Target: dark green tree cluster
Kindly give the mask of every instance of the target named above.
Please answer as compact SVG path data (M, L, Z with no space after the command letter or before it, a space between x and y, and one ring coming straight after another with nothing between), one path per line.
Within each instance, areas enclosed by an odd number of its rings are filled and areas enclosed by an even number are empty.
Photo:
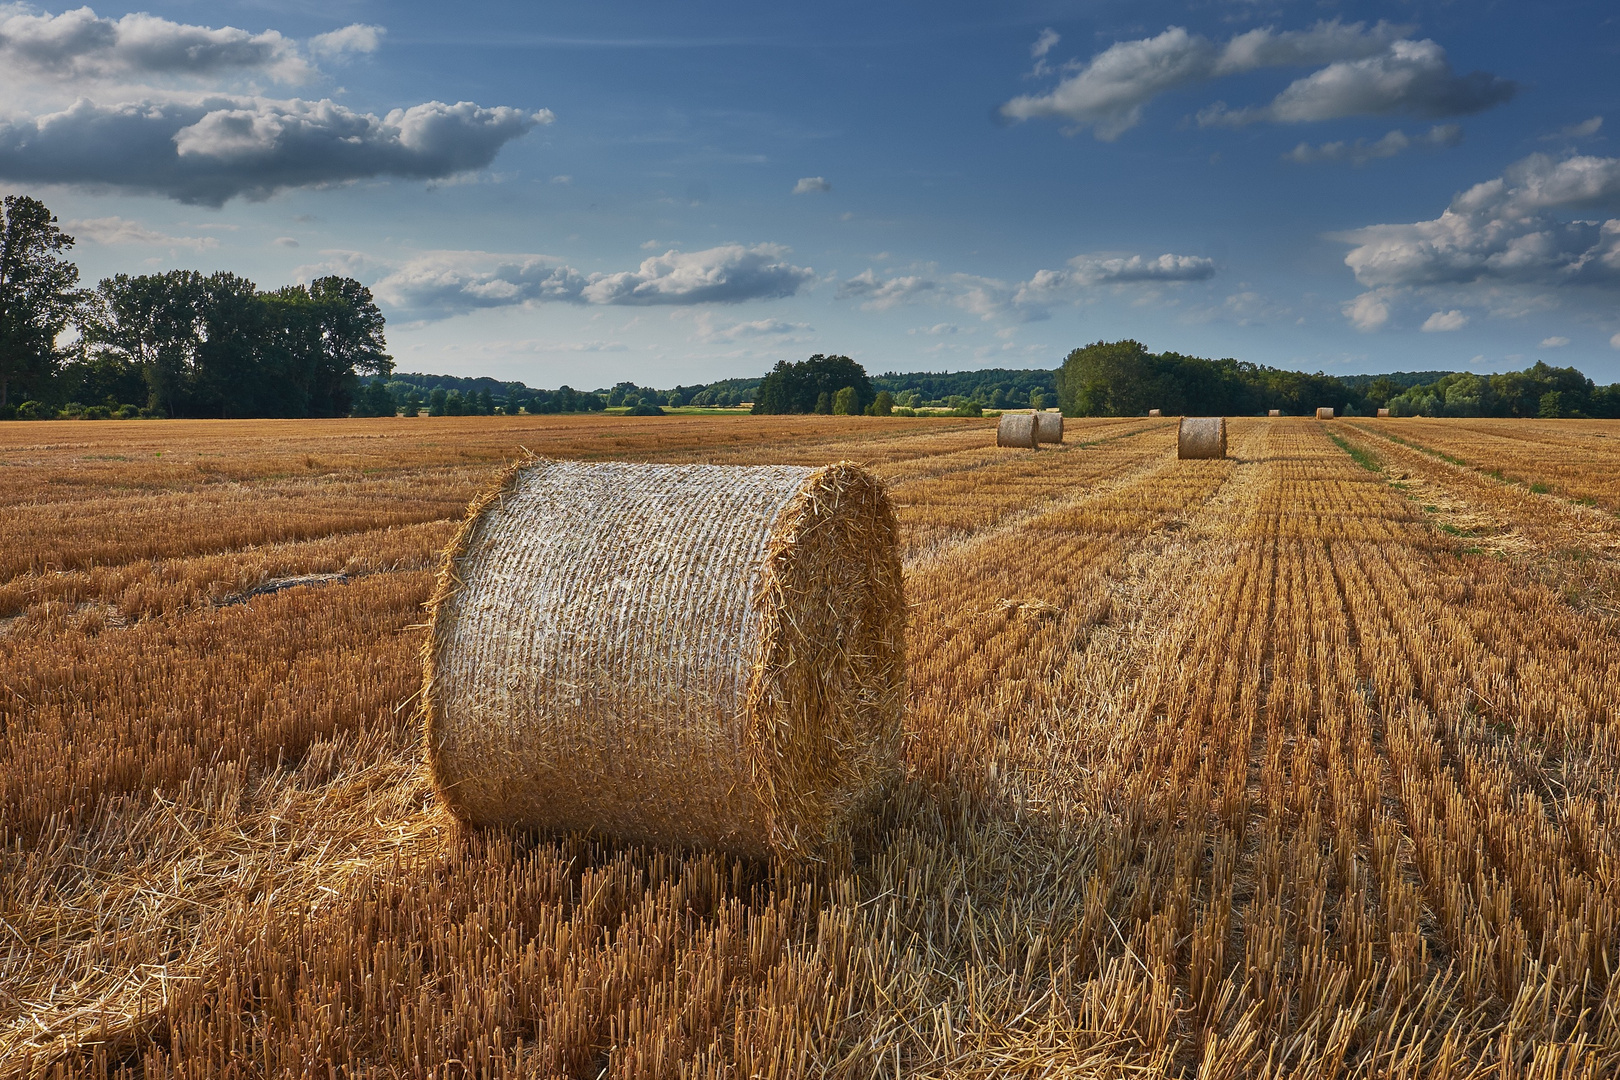
M78 289L78 270L62 254L74 244L42 203L26 196L7 196L0 231L0 417L142 415L201 417L298 417L347 415L354 408L361 375L387 375L394 363L386 351L384 319L367 288L353 279L332 276L266 293L236 274L177 271L148 275L115 274L88 291ZM70 346L57 345L71 324L79 334Z
M1620 418L1620 383L1599 387L1577 369L1555 367L1539 362L1522 371L1493 374L1449 373L1429 383L1413 386L1388 396L1386 402L1392 416L1448 416L1463 417Z
M606 406L637 408L642 406L655 407L665 406L678 407L693 405L740 404L741 398L737 402L716 400L720 395L702 384L688 386L680 385L664 392L651 387L642 387L633 382L624 381L614 385L605 395Z
M250 281L226 271L209 275L179 270L155 275L118 275L100 282L82 312L80 354L64 366L62 376L90 400L132 400L138 386L150 412L169 417L326 417L348 415L354 407L360 374L387 374L394 366L384 339L384 319L366 287L353 279L333 276L264 293Z
M877 394L864 367L847 357L817 354L802 362L779 361L761 383L752 411L756 414L798 414L812 413L861 415L875 402Z
M352 416L430 415L446 416L534 415L601 411L605 406L602 393L575 390L565 384L555 390L533 389L520 382L503 382L488 378L463 378L400 372L387 378L377 377L363 384Z
M1367 394L1332 376L1279 370L1231 359L1211 360L1169 352L1154 354L1134 340L1099 342L1070 352L1057 376L1058 403L1066 416L1139 416L1156 407L1168 415L1237 415L1262 413L1274 407L1288 414L1304 414L1326 404L1349 416L1368 409Z
M1000 409L1056 406L1057 402L1055 372L1048 370L983 369L979 371L948 373L887 373L873 378L875 388L889 391L901 407L959 407L968 402L984 408Z
M1538 363L1525 371L1490 375L1430 372L1344 377L1287 371L1227 359L1209 360L1170 352L1153 354L1137 341L1098 342L1070 353L1058 375L1058 398L1064 413L1072 416L1139 415L1154 407L1169 415L1245 415L1276 409L1291 415L1309 414L1320 406L1332 406L1342 415L1364 415L1387 406L1393 415L1527 417L1620 417L1620 384L1599 388L1577 370Z

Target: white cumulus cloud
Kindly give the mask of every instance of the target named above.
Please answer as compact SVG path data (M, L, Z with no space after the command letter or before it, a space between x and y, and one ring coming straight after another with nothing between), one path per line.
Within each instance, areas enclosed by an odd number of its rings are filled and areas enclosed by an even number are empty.
M1405 29L1383 22L1373 25L1323 21L1306 30L1281 31L1266 27L1237 35L1222 43L1173 25L1155 37L1119 42L1092 57L1045 94L1022 95L1005 103L999 112L1009 121L1049 117L1067 120L1077 127L1090 127L1098 138L1110 141L1140 122L1143 109L1154 97L1176 88L1267 68L1327 65L1392 54Z
M832 185L823 176L799 178L791 192L795 195L813 193L821 193L831 191Z
M1435 311L1425 320L1420 329L1426 333L1458 331L1468 324L1469 318L1465 313L1458 309L1447 311Z
M1376 292L1367 292L1356 297L1343 306L1343 313L1355 328L1363 332L1376 331L1388 322L1390 315L1389 305L1385 297Z
M319 55L336 58L351 54L372 53L379 49L382 37L386 32L383 27L365 24L353 24L336 30L318 35L309 41L310 51Z
M1556 335L1547 337L1540 342L1540 346L1544 348L1561 348L1571 344L1571 338Z
M732 244L695 252L671 251L642 261L636 269L614 273L584 273L548 256L467 251L426 252L396 267L373 286L380 301L420 319L444 318L481 309L559 302L590 305L636 306L729 303L793 295L814 280L814 271L786 261L787 249L773 243L748 246Z
M1620 158L1577 156L1559 160L1537 153L1511 166L1501 177L1476 185L1454 197L1449 207L1436 219L1405 224L1372 225L1343 234L1340 238L1355 245L1344 259L1362 286L1417 286L1486 283L1549 286L1580 284L1613 288L1620 283L1620 218L1595 219L1573 216L1576 211L1620 206Z
M1610 338L1610 346L1620 351L1620 333L1617 333Z
M145 13L127 14L118 19L103 18L86 6L55 15L38 13L17 4L0 8L0 64L15 74L79 83L95 80L257 73L282 82L303 82L315 74L292 40L271 29L257 34L232 27L215 28L177 23Z
M1509 101L1520 87L1512 81L1480 70L1458 76L1452 69L1444 49L1432 40L1398 40L1376 55L1338 61L1288 86L1267 106L1230 110L1221 102L1199 112L1199 124L1237 126L1264 120L1283 124L1402 112L1428 117L1470 115Z
M486 167L505 143L554 118L548 109L533 113L506 107L484 108L470 102L431 102L379 115L357 112L335 102L218 95L191 101L143 101L106 106L82 98L67 109L30 119L0 120L0 177L17 182L72 184L165 195L180 201L218 206L234 196L264 198L279 190L385 176L440 179Z

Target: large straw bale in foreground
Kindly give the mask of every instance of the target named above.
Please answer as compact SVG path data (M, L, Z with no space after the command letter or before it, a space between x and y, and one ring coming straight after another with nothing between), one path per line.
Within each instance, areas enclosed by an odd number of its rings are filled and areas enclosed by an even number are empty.
M424 672L427 754L436 789L455 814L473 824L584 831L667 846L710 846L746 855L812 855L865 814L899 766L903 698L905 607L893 515L880 483L855 464L803 468L536 461L518 465L474 505L447 553L433 605Z
M1318 407L1316 410L1316 419L1321 420L1331 420L1335 418L1335 410L1331 407Z
M1037 423L1036 416L1031 413L1003 413L998 422L996 443L997 447L1012 447L1034 449L1038 449Z
M1226 424L1224 418L1189 418L1181 419L1178 430L1178 459L1224 459L1226 455Z
M1038 442L1061 444L1063 440L1064 420L1062 414L1056 411L1040 411L1033 414L1036 422L1036 434Z

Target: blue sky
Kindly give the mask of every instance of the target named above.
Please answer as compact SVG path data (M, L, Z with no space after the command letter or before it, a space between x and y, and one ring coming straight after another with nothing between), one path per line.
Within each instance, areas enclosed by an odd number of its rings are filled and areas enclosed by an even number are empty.
M1505 371L1542 359L1620 381L1620 15L1610 3L919 3L909 5L333 3L170 3L94 9L0 4L0 188L42 197L73 231L85 278L179 267L236 270L266 289L338 271L370 284L389 317L389 341L402 369L597 387L622 379L662 386L759 373L777 359L839 351L877 371L1056 366L1073 346L1130 335L1155 348L1336 373L1444 368Z

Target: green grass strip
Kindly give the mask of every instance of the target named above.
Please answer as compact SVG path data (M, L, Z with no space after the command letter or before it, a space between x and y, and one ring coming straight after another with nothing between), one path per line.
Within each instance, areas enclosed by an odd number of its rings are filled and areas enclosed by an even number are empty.
M1330 438L1358 464L1368 471L1376 474L1383 472L1383 466L1375 456L1368 451L1353 445L1336 433L1330 433Z

